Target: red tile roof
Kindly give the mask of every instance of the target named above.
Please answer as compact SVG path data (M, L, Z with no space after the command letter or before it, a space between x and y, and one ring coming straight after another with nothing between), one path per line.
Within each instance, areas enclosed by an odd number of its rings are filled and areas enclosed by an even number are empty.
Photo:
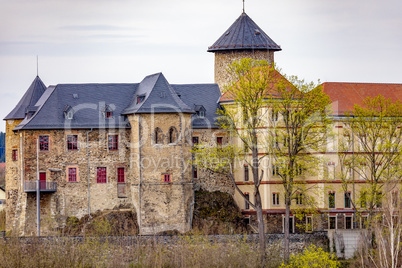
M366 97L375 97L381 94L384 98L389 98L393 101L399 100L402 101L402 84L371 83L345 83L331 82L327 82L322 84L324 92L329 95L332 101L332 110L334 115L343 115L347 112L352 110L355 104L362 105L363 101Z

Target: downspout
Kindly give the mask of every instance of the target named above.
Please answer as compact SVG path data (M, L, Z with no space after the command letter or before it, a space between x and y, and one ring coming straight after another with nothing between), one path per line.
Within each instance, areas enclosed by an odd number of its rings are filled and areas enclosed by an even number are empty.
M192 223L194 210L195 200L195 190L194 173L194 153L192 151L192 178L193 196L193 200L190 206L190 229L192 229ZM193 130L191 126L191 130L190 143L191 147L193 148ZM197 171L198 173L198 170Z
M37 214L37 236L40 237L40 187L39 168L39 136L37 139L37 149L36 147L37 153L37 181L36 188Z
M141 118L139 114L138 117L138 141L139 159L139 190L138 188L139 194L139 207L138 211L139 217L138 216L139 222L138 221L139 227L139 233L141 236L141 229L142 231L141 224L141 195L142 177L142 165L141 146L141 137L142 139L141 132Z
M89 153L89 133L93 131L93 128L91 128L91 130L86 132L87 140L87 178L88 196L88 214L91 219L90 201L90 170Z

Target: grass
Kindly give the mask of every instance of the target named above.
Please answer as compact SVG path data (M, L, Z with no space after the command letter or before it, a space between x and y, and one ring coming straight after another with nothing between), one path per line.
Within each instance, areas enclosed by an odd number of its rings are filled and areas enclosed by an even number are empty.
M0 240L0 267L259 267L258 251L256 245L242 241L230 243L216 243L210 240L205 236L181 236L176 242L167 244L153 239L128 245L123 238L119 240L100 242L99 238L86 238L81 242L71 239L61 237L54 241L47 240L39 242L34 239L30 242L23 242L15 237L8 240ZM278 267L281 261L278 247L274 246L267 250L270 267Z

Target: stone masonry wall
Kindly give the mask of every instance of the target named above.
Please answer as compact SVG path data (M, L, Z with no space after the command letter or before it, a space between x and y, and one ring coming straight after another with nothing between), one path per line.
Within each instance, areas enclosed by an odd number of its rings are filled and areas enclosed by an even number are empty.
M35 181L37 177L36 140L39 135L49 135L49 151L39 151L39 172L46 172L46 181L57 182L57 191L53 193L41 193L41 231L43 235L51 234L59 227L64 226L67 216L74 216L79 218L89 213L89 202L91 212L108 209L125 208L132 208L132 204L129 184L131 175L130 168L128 164L130 139L129 130L124 129L118 130L108 130L102 129L88 132L89 142L89 158L87 152L87 130L54 130L24 131L24 181ZM34 235L36 231L36 193L27 193L26 218L23 233L27 235ZM120 185L127 193L118 195L117 184L117 167L125 168L126 184ZM78 135L78 150L67 151L67 135ZM118 151L108 151L108 138L109 134L118 134ZM107 183L97 183L97 167L105 167L107 174ZM77 182L68 182L68 167L77 168ZM88 161L89 163L89 179L88 176ZM88 182L89 184L89 195L88 192Z
M243 51L227 51L215 52L215 83L217 83L222 92L224 89L224 85L229 82L229 77L227 71L226 71L228 66L235 61L246 58L250 58L260 60L265 60L269 63L274 63L274 51L264 50L247 50Z

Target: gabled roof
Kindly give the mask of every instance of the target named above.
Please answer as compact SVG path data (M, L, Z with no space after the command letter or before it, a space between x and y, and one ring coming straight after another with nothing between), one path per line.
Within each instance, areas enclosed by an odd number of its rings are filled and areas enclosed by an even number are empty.
M278 51L282 50L279 45L278 45L260 28L247 14L243 12L240 16L229 28L213 45L208 48L208 52L213 52L229 50L271 50Z
M168 82L162 73L158 73L145 77L141 83L139 84L138 89L131 103L123 112L123 114L144 113L194 113L194 110L192 109L182 101L172 87ZM138 96L143 98L139 103L137 100Z
M122 110L129 105L138 84L60 84L58 85L49 87L37 103L38 109L34 116L28 119L24 119L14 130L23 129L63 129L67 128L76 129L101 128L131 128L125 117L121 115ZM103 116L106 104L113 108L115 116L111 119L107 119ZM71 107L74 113L73 119L66 119L64 113L66 107Z
M198 117L196 113L192 115L192 126L194 129L207 128L218 128L217 121L218 116L217 111L219 106L218 102L221 95L220 90L217 84L193 84L175 85L171 85L180 97L187 105L196 109L204 106L205 112L205 117Z
M375 97L380 94L386 98L390 98L393 102L397 100L402 101L402 84L371 83L353 83L331 82L326 82L322 84L323 90L329 96L332 101L332 109L333 115L345 115L345 113L352 111L355 104L359 105L363 105L363 100L368 97Z
M26 92L16 106L4 119L4 120L15 119L21 119L25 118L27 110L31 111L35 111L37 109L34 107L36 103L45 91L46 87L42 81L39 77L40 76L36 76L36 77Z

